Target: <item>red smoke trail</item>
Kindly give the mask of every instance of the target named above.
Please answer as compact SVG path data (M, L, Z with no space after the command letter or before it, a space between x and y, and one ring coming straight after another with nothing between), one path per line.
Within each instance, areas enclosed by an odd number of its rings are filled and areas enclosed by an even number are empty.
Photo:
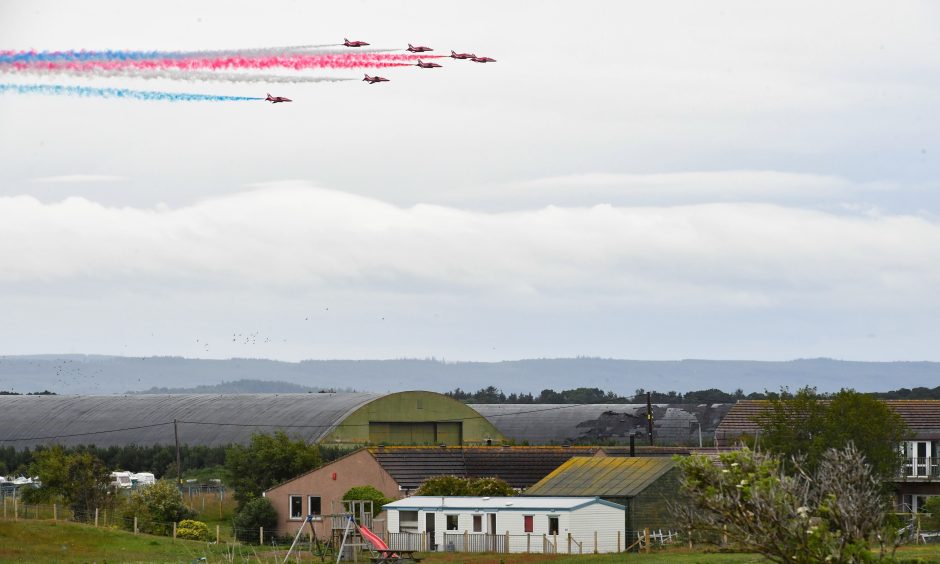
M365 53L350 53L348 54L322 54L255 57L232 56L226 57L191 58L171 58L132 60L99 60L64 62L57 61L24 63L20 62L10 64L14 69L25 70L29 68L39 68L51 71L59 70L92 72L96 70L110 71L123 69L150 70L178 69L185 70L216 70L243 69L262 70L276 68L283 68L296 70L323 69L385 68L390 67L409 66L420 58L432 58L409 54ZM443 57L438 54L435 58Z

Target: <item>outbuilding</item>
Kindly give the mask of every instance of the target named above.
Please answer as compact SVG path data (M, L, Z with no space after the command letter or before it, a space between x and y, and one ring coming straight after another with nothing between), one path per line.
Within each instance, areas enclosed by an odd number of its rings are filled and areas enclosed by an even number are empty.
M677 529L676 521L669 511L668 502L675 497L679 487L679 471L674 460L666 457L573 457L524 492L523 496L597 496L625 507L621 524L632 544L645 529L665 532Z
M386 505L389 545L392 549L468 552L605 553L623 550L625 539L623 535L624 506L595 497L447 497L413 496Z

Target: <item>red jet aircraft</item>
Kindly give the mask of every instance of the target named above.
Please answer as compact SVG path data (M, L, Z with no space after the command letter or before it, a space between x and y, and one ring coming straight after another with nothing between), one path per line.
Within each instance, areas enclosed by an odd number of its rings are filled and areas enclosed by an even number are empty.
M288 102L292 102L292 100L288 98L280 96L272 96L269 92L265 100L274 103Z
M441 67L441 65L436 63L430 62L427 63L423 62L419 59L415 65L421 68L434 68Z
M433 49L429 47L423 46L412 46L409 42L408 46L407 51L414 53L433 51Z
M370 76L367 74L365 74L365 78L362 80L371 83L369 84L374 84L380 82L386 82L390 80L384 77L376 76Z
M361 41L351 41L345 38L344 39L344 46L351 47L358 47L371 45L369 43Z
M451 53L450 57L456 59L472 59L476 57L476 55L471 53L457 53L452 50Z
M474 62L481 63L496 62L496 60L489 57L472 57L470 60Z

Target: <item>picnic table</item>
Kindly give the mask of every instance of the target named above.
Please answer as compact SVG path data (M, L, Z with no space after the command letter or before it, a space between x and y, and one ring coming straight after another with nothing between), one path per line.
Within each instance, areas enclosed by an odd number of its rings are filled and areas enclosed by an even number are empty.
M423 558L417 557L413 554L418 551L409 550L377 549L373 551L376 555L371 558L372 562L376 564L411 563L419 563Z

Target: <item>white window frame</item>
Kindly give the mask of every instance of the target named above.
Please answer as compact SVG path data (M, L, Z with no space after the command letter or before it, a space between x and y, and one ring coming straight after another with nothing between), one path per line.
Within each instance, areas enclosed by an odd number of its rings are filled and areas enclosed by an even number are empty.
M445 531L459 531L459 514L445 514ZM452 529L450 528L449 523L451 517L455 518L454 519L454 528Z
M292 494L288 496L288 510L289 520L302 520L306 517L303 514L303 506L304 496L297 494ZM293 504L295 498L300 499L300 515L296 517L294 516L293 509L294 505Z

